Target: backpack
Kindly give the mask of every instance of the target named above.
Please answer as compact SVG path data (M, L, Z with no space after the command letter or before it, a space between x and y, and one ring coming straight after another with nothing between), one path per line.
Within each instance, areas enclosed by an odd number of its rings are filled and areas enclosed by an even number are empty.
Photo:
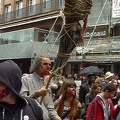
M25 98L31 107L34 114L37 120L43 120L43 112L41 107L38 106L40 106L38 102L37 104L37 100L36 102L33 98L27 97L25 97ZM42 116L41 114L42 112Z

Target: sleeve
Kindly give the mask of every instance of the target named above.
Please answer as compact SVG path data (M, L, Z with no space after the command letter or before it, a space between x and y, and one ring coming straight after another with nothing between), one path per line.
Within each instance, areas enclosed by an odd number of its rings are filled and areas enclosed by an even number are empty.
M87 108L90 102L89 95L91 94L87 93L89 94L86 94L85 99L85 105Z
M112 102L112 100L110 104L112 113L114 119L116 119L116 118L120 112L120 109L117 105L115 109L114 106Z
M54 103L55 109L59 101L59 99L57 99Z
M22 80L22 85L20 93L21 95L26 97L29 96L29 90L27 77L23 76L25 77L22 77L21 82Z
M48 105L48 113L51 120L61 120L61 118L60 118L55 110L53 101L52 96L52 94L50 90Z
M40 120L43 120L43 111L41 107L39 107L40 114L39 115Z
M82 108L80 107L78 107L78 112L77 119L80 119L81 117Z
M85 103L85 91L83 86L80 86L79 95L79 100L81 103Z
M86 116L86 120L96 120L95 117L95 102L94 101L90 103L87 109Z
M36 104L34 104L38 106L35 106L39 108L37 109L36 107L36 110L34 106L33 110L34 109L33 111L35 111L34 115L35 114L38 119L39 117L39 120L44 120L43 117L43 113L42 106L35 100L34 99L32 100L36 102ZM28 100L28 99L27 98L27 100ZM32 104L33 104L33 103L32 102Z

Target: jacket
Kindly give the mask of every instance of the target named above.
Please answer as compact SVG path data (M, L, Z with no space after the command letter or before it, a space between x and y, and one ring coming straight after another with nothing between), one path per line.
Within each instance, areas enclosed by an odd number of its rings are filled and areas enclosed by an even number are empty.
M104 120L104 114L103 107L101 99L97 96L96 96L89 105L87 109L87 111L86 120ZM111 111L109 120L112 120L116 118L120 110L120 108L116 107L118 108L115 109L113 104L111 100L110 101L110 109Z
M89 94L90 89L89 88L88 82L84 83L84 84L80 86L79 95L79 100L81 103L85 103L85 97L88 92Z
M30 105L28 104L26 100L23 102L22 102L18 100L18 104L20 105L11 105L5 104L1 103L3 104L0 103L0 120L27 120L25 119L30 120L38 120L35 116L35 114L34 114L32 109ZM40 107L41 114L40 112L41 116L41 119L39 120L43 120L43 113L41 108Z

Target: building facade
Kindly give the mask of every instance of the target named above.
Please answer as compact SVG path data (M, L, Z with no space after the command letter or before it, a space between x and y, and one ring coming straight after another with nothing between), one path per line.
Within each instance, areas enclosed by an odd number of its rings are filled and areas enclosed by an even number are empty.
M0 59L2 61L8 59L12 59L18 63L21 68L23 72L28 72L31 62L35 55L47 55L53 61L56 56L59 43L59 40L57 40L57 36L58 36L62 26L63 22L60 12L64 7L64 0L0 0L0 44L1 42L0 49L0 54L1 52ZM66 74L79 72L82 68L90 65L94 65L98 66L103 69L105 72L109 70L113 72L120 73L119 63L120 59L120 51L119 47L120 43L119 22L119 17L113 17L112 15L113 5L112 0L94 0L92 9L88 19L88 23L86 32L84 38L85 38L84 42L84 46L76 48L64 69L64 71ZM83 23L80 21L81 25Z

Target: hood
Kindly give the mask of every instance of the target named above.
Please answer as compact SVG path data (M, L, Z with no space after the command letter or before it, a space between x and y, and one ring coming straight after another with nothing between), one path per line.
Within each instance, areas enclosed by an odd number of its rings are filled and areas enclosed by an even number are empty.
M19 93L21 89L22 83L21 81L22 73L20 69L16 63L11 60L7 60L7 61L0 63L0 82L4 83L13 93L16 93L14 94L18 97L16 98L23 100L21 101L25 101L25 100Z

